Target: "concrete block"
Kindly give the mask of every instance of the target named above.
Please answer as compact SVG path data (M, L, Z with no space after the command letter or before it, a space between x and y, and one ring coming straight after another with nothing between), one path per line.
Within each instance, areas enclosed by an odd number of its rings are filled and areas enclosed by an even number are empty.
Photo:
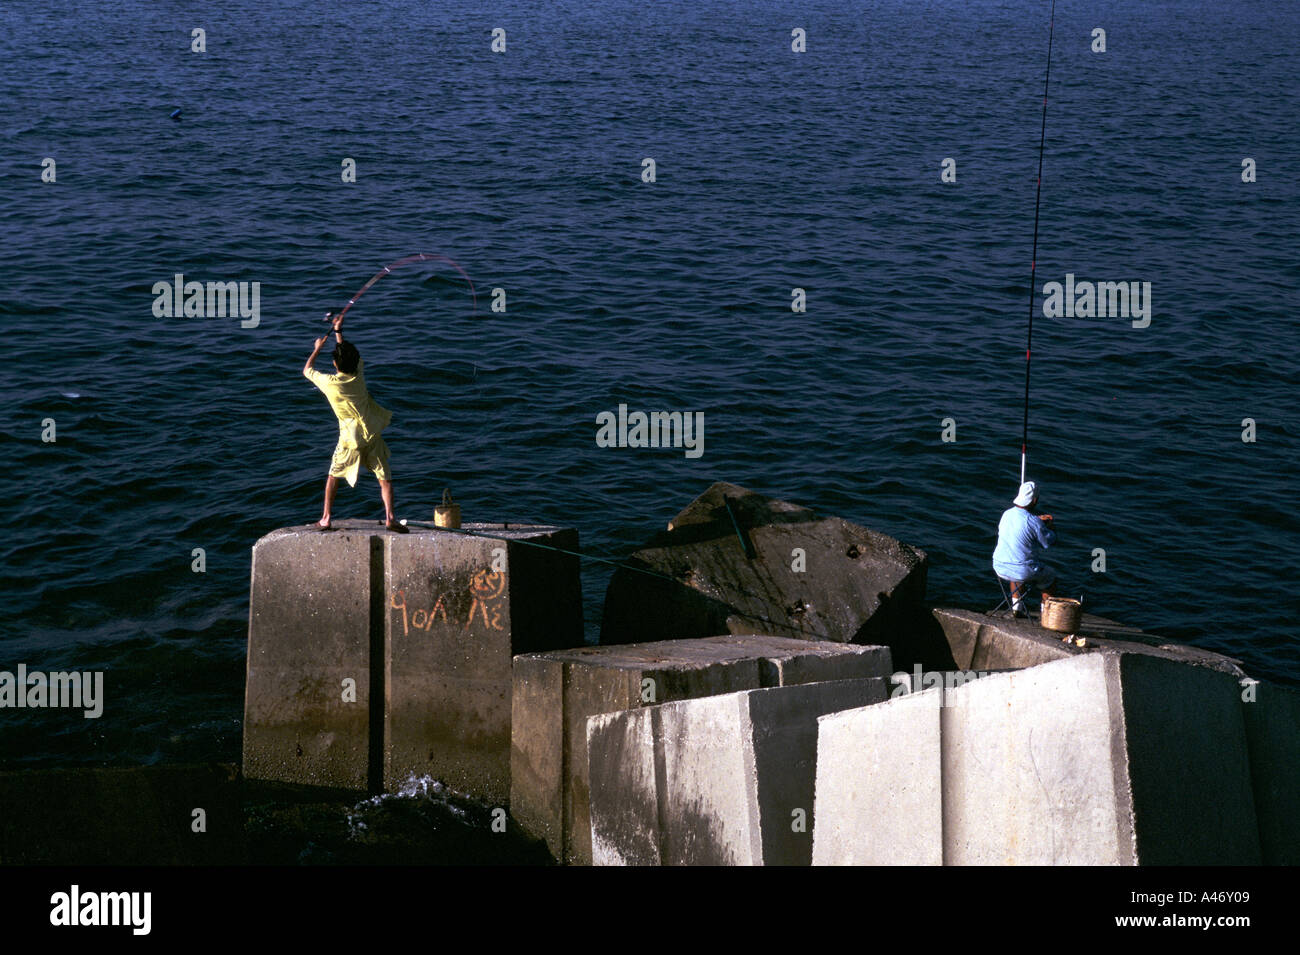
M76 866L99 865L239 865L247 860L237 767L213 764L16 771L0 773L0 864ZM200 819L203 831L194 831Z
M958 669L975 670L1018 669L1072 656L1072 649L1061 642L1061 634L1044 630L1032 621L1007 617L992 616L973 611L948 608L934 608L931 613L941 626L951 649L953 661Z
M888 648L841 645L762 635L746 635L663 641L658 643L589 647L516 657L512 706L511 815L530 833L544 839L558 860L587 865L592 861L587 750L587 721L590 716L653 704L791 683L808 679L886 677L892 671Z
M753 772L752 742L740 694L730 693L703 699L599 715L589 719L588 751L590 760L592 856L596 865L752 865L761 860L761 834Z
M806 508L767 498L732 484L716 483L675 517L664 531L626 563L657 576L621 568L611 577L602 620L601 644L624 643L716 635L759 633L806 639L886 645L903 640L923 607L927 561L925 553L887 536L835 517L821 518Z
M272 532L254 545L244 737L244 772L250 778L354 790L395 791L409 776L431 775L456 790L505 805L509 795L512 659L515 654L582 643L582 622L578 558L546 548L578 549L576 531L537 525L466 524L458 531L413 526L407 535L392 534L374 522L342 521L331 534L298 527Z
M1124 772L1122 701L1106 666L1116 658L1092 655L990 677L947 694L947 705L941 709L944 816L943 859L948 865L1072 864L1109 865L1134 863L1131 799Z
M1300 693L1293 689L1257 681L1248 691L1247 700L1242 703L1247 745L1250 761L1252 786L1259 829L1263 863L1270 865L1300 865Z
M900 697L865 711L846 712L823 721L818 754L815 862L832 864L905 862L956 865L1258 865L1261 852L1238 680L1212 668L1146 654L1098 652L986 676L964 685Z
M815 791L818 739L818 719L827 714L886 701L890 688L887 678L863 680L838 680L752 691L746 695L753 740L752 745L762 837L762 863L766 865L811 865L816 826ZM802 825L796 829L796 809Z
M461 529L474 535L424 529L403 536L385 535L385 591L389 596L384 628L387 694L384 709L383 787L395 791L408 777L430 775L456 790L504 805L509 801L512 660L515 654L582 644L581 598L577 557L541 549L536 544L577 551L577 531L538 526L465 524Z
M1092 654L1009 673L996 674L947 692L941 713L945 864L1103 864L1107 865L1258 864L1260 853L1236 680L1209 669L1137 654Z
M937 688L903 695L878 704L823 716L818 721L817 764L815 774L815 817L812 864L817 865L943 865L943 851L940 713L943 690Z
M827 682L753 690L593 716L588 721L593 859L598 864L748 865L771 864L809 864L812 852L814 771L816 766L817 718L825 713L885 700L886 681L878 678Z
M1008 614L990 614L951 608L933 608L932 615L941 628L956 668L976 670L1002 670L1023 668L1088 652L1131 653L1201 666L1238 676L1243 674L1238 660L1204 649L1169 642L1163 638L1100 616L1084 613L1078 633L1088 641L1085 649L1062 643L1062 634L1044 629L1033 619L1014 619Z
M339 529L327 534L304 528L280 530L263 537L253 546L243 743L243 769L245 776L363 791L367 789L371 754L371 614L382 607L382 585L372 588L372 575L382 569L382 541L373 531L374 523L342 522ZM355 702L345 700L345 681L352 681Z

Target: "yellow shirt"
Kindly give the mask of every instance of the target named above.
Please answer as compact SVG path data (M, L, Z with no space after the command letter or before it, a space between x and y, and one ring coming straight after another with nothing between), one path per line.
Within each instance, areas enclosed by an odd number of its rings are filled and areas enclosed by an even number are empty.
M325 394L340 423L340 446L346 448L363 448L391 423L391 412L381 406L369 395L364 378L364 363L359 359L357 372L353 375L343 373L325 374L309 368L304 371L305 376Z

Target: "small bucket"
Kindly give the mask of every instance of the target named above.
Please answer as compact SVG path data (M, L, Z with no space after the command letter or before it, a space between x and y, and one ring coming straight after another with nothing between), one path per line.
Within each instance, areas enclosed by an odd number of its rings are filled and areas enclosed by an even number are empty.
M1071 598L1062 598L1043 595L1042 600L1041 625L1047 629L1064 633L1076 633L1080 627L1082 616L1082 606L1079 600Z
M436 527L447 529L458 529L461 525L460 506L452 502L449 489L444 489L442 504L434 508L434 523Z

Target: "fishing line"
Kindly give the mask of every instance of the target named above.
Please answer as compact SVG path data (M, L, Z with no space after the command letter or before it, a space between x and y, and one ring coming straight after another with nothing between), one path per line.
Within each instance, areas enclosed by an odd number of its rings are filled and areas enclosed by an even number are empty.
M1049 40L1044 88L1038 169L1033 240L1033 251L1031 259L1031 280L1029 284L1029 317L1026 350L1025 379L1020 478L1022 485L1026 479L1027 440L1028 431L1030 388L1030 362L1035 304L1036 261L1038 240L1043 160L1045 141L1045 131L1050 73L1055 1L1052 0L1049 31Z

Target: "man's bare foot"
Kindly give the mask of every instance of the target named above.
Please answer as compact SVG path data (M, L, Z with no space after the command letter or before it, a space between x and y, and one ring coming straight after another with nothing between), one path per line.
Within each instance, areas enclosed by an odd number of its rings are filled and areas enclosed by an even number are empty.
M396 533L409 533L409 530L406 525L400 523L394 519L385 520L385 528Z
M322 519L313 525L315 529L323 532L327 531L331 531L334 529L330 520L326 519Z

